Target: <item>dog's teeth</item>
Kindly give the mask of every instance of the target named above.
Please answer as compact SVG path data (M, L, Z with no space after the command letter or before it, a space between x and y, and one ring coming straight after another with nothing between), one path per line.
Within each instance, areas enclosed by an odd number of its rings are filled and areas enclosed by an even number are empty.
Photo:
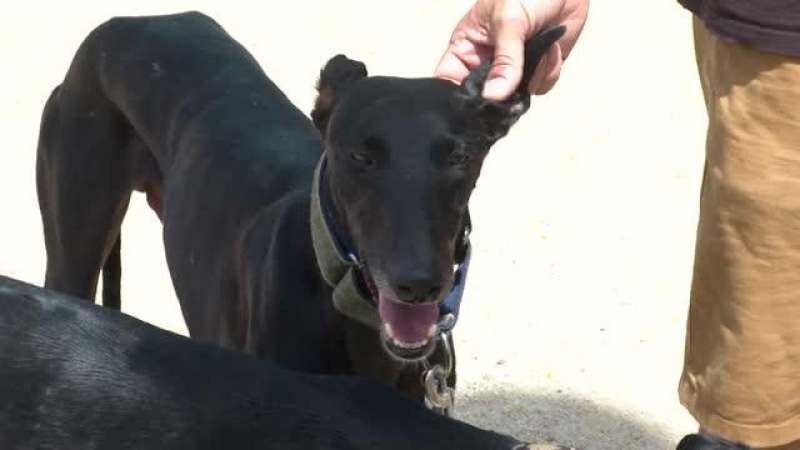
M424 346L428 343L428 340L426 339L414 342L404 342L399 340L395 338L392 343L399 348L410 349L416 349L420 348Z
M432 324L428 330L427 336L429 339L434 337L438 329L437 325L434 324L433 326Z
M394 345L400 348L411 348L411 347L410 343L404 342L397 339L393 339L393 341Z
M406 349L418 349L423 347L429 343L429 339L434 336L437 329L435 325L430 328L428 334L428 338L425 338L418 341L402 341L396 338L392 326L388 322L383 324L384 334L396 347Z

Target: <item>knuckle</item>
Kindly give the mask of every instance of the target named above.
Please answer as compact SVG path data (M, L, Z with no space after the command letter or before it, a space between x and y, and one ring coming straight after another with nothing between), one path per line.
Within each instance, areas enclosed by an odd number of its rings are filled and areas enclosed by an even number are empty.
M497 18L503 21L510 22L518 21L525 19L524 14L524 10L520 5L518 1L504 1L496 11Z
M512 67L515 65L515 61L513 57L507 54L501 52L494 55L493 66L503 68L508 67Z
M523 27L527 22L527 16L523 8L519 4L519 2L509 1L505 1L493 12L493 23L495 28L500 27Z

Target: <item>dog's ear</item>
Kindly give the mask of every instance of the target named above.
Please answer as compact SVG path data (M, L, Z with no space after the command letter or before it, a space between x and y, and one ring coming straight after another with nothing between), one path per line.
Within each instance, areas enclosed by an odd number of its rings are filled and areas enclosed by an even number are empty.
M545 29L527 41L525 45L525 57L522 78L517 90L509 96L506 100L500 101L487 100L482 97L482 91L492 65L491 61L483 64L472 71L462 82L462 88L466 91L467 97L466 113L477 123L471 121L473 127L478 126L473 131L481 134L483 138L492 143L505 136L513 125L530 107L531 94L528 90L528 86L540 61L549 48L563 36L566 31L565 25L561 25Z
M356 82L368 76L365 63L349 59L345 55L339 54L330 59L321 70L317 85L318 94L311 115L312 121L320 132L325 132L330 115L343 93Z

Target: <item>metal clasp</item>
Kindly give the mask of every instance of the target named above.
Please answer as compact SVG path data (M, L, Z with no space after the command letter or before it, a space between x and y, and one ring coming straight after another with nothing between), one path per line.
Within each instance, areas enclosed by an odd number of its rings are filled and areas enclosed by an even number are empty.
M424 381L425 387L425 403L428 408L436 412L445 416L449 416L454 403L454 390L447 385L447 376L442 366L437 364L425 372L425 377Z
M438 363L433 365L427 359L423 361L424 370L422 374L422 381L425 391L425 404L429 409L446 416L450 416L454 404L455 390L447 384L447 379L453 371L453 362L452 351L448 342L449 332L443 330L451 330L448 326L454 319L453 314L448 314L438 323L437 343L442 346L445 357L445 361L444 365Z

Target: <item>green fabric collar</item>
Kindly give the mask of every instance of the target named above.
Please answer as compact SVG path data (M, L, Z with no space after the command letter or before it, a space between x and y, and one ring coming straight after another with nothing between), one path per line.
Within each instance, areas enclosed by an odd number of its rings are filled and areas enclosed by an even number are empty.
M323 187L321 178L326 162L326 157L323 153L314 174L311 196L310 222L313 245L318 266L323 277L327 284L333 288L333 302L336 309L345 316L376 330L380 330L381 322L377 310L369 299L362 295L357 283L359 267L354 255L349 260L340 249L334 237L331 233L320 198Z

